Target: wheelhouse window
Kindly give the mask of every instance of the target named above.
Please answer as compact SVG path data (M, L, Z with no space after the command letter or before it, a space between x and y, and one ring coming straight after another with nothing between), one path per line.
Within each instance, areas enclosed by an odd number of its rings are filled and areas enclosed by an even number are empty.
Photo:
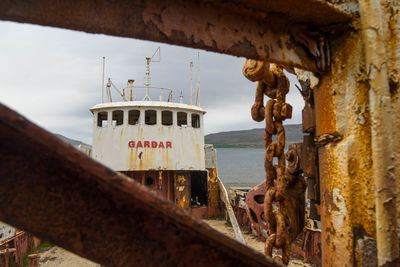
M170 111L162 111L162 125L166 125L168 126L173 124L173 113Z
M128 124L131 125L135 125L139 123L140 114L140 110L129 110L128 115Z
M112 112L112 126L118 126L123 124L123 111L121 110L116 110Z
M177 112L177 125L180 126L187 126L187 113L183 112Z
M192 114L191 117L192 123L192 127L195 128L200 128L200 116L197 114Z
M108 113L106 112L98 112L97 117L97 126L100 127L107 127L108 119Z
M148 125L155 125L157 121L157 112L154 110L146 110L145 113L145 124Z

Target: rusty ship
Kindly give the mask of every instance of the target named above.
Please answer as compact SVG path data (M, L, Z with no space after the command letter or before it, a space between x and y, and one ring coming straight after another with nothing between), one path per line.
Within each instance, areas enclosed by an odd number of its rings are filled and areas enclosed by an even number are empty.
M133 79L128 80L126 88L119 90L109 78L103 90L102 103L97 104L90 109L93 115L93 145L91 149L82 147L91 157L112 169L122 173L161 195L199 218L208 218L218 216L222 214L224 206L221 201L217 175L215 153L213 146L204 144L204 122L203 118L206 112L199 104L199 92L200 88L199 77L196 87L192 88L192 74L189 103L183 103L182 91L179 97L179 102L173 102L173 90L168 88L150 86L150 62L160 62L160 47L151 57L146 57L146 76L144 86L136 86ZM111 89L121 96L122 101L113 103ZM157 100L150 99L154 92L159 95ZM140 90L145 91L144 97L139 99ZM191 74L193 65L190 61Z

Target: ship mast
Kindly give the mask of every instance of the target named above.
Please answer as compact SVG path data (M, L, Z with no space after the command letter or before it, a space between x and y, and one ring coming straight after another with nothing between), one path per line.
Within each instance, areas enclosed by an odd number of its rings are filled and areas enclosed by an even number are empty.
M151 100L149 96L150 82L150 62L160 62L160 47L157 48L157 49L152 56L153 57L146 57L146 81L145 79L146 94L144 98L144 100L148 101L152 101ZM153 60L153 58L157 53L158 51L158 58L157 60Z
M196 94L196 105L199 106L200 106L200 52L198 52L198 73L196 89L197 89Z
M105 64L105 58L103 55L103 64L102 79L102 103L104 103L104 80Z
M190 65L190 100L189 104L192 105L193 95L193 79L192 75L193 63L191 60Z

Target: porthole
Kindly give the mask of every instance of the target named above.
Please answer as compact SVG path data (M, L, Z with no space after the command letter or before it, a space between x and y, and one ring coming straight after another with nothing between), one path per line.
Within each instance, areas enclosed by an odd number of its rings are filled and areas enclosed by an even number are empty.
M100 127L107 127L108 117L108 113L106 112L98 112L97 117L97 126Z
M148 186L152 186L154 183L154 178L150 176L147 176L145 180L145 185Z
M155 125L157 122L157 114L156 110L146 110L145 113L145 124L148 125Z
M170 111L164 110L166 111L162 111L161 115L162 121L162 125L164 125L169 126L173 124L173 113Z
M180 126L187 126L187 113L183 112L177 112L177 125Z
M200 116L197 114L191 114L192 126L194 128L200 128Z
M121 110L116 110L112 112L112 126L118 126L123 124L123 111Z
M130 125L134 125L138 124L140 116L140 110L129 110L128 115L128 124Z

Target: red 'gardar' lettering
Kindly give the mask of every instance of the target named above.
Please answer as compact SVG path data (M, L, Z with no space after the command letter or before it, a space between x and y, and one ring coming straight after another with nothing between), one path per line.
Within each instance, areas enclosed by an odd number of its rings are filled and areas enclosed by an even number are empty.
M150 148L172 148L172 142L170 141L165 141L165 146L163 141L158 142L156 141L143 141L143 145L141 140L136 142L132 140L128 142L128 147L131 148L143 148L141 147Z

